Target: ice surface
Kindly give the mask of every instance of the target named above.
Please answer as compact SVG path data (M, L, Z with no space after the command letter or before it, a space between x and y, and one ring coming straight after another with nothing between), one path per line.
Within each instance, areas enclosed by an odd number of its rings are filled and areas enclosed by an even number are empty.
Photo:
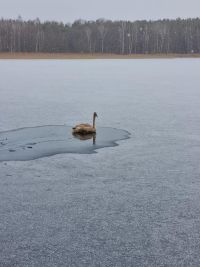
M102 148L93 154L61 154L29 161L18 161L0 162L0 266L17 266L24 267L42 266L87 267L92 266L143 267L168 266L172 267L183 266L199 266L200 258L200 125L200 59L171 59L169 60L83 60L61 61L57 60L19 61L0 61L0 132L14 129L47 125L73 125L83 122L91 123L93 111L98 113L97 127L108 127L127 130L131 135L129 139L120 141L119 146ZM93 140L88 140L91 146Z
M45 126L25 128L4 132L0 132L0 161L8 161L31 160L63 153L78 153L83 154L94 153L96 149L107 147L117 146L116 141L117 141L129 138L129 133L123 130L103 127L98 128L97 134L88 134L84 135L76 134L72 134L72 127L64 125L60 126L56 125L56 126L50 125L52 126Z

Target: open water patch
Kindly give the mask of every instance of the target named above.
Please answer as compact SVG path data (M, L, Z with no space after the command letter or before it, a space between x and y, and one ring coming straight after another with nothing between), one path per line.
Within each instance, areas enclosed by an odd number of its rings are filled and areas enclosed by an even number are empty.
M64 125L51 125L47 126L30 127L13 130L8 131L0 132L0 161L24 161L47 157L63 153L71 153L86 154L95 153L97 149L108 147L113 147L119 144L115 142L129 138L130 134L124 130L107 127L98 127L96 134L80 135L72 135L72 127Z

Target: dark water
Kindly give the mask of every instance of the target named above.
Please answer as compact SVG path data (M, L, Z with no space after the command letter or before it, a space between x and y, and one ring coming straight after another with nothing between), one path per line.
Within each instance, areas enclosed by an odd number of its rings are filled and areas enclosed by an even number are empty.
M56 126L50 125L52 126L44 126L24 128L3 132L0 132L0 161L21 161L37 159L38 158L51 156L56 154L67 153L72 153L87 154L94 153L97 149L105 147L112 147L117 145L116 141L126 139L130 136L128 132L120 129L116 129L107 127L102 127L98 128L97 134L77 135L79 134L73 135L72 132L72 127L64 125Z

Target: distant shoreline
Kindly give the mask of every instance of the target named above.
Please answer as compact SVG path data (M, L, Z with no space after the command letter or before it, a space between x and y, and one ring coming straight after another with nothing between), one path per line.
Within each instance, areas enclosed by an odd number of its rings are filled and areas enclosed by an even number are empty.
M22 53L18 52L20 53L0 53L0 59L28 59L57 59L61 60L84 59L155 59L186 58L200 58L200 54L135 54L129 55L109 54L104 54L96 53L92 54L80 53Z

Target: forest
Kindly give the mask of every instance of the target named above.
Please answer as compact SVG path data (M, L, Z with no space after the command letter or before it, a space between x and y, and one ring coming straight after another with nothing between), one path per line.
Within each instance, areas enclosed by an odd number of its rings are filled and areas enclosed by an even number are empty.
M166 19L154 21L148 21L144 20L131 22L132 21L115 21L100 19L94 21L76 20L71 24L67 24L51 21L41 22L39 19L24 21L20 16L16 19L0 19L0 52L44 52L57 53L61 52L72 53L104 53L127 54L143 54L180 53L184 54L193 53L200 53L200 18L188 19L180 19L172 20Z

